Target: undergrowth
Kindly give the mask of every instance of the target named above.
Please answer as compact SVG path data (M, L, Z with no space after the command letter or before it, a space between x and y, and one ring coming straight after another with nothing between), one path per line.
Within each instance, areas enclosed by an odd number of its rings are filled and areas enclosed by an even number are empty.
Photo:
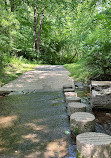
M65 64L64 66L68 71L69 69L70 74L71 72L70 76L74 78L74 80L79 81L86 83L89 82L90 78L90 74L88 70L88 67L86 66L84 61L83 60L79 60L78 62L70 64Z
M13 57L5 59L5 61L1 67L0 72L0 87L9 82L12 80L16 79L17 77L21 75L25 72L30 71L28 70L32 70L37 66L36 62L31 62L23 58L22 56L20 57L13 56Z

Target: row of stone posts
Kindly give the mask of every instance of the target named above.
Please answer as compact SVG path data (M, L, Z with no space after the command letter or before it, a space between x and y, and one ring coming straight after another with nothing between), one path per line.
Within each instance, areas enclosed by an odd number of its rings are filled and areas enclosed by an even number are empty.
M78 97L76 91L75 93L75 88L71 85L65 85L64 87L63 85L64 99L65 99L67 112L70 118L70 126L71 132L73 132L76 136L77 155L77 158L111 158L111 136L107 135L103 133L96 133L95 130L95 116L92 114L86 111L86 105L82 103L81 102L81 98Z

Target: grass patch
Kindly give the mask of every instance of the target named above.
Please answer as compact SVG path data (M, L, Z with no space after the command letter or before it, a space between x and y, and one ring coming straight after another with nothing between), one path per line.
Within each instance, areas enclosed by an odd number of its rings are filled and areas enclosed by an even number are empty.
M68 71L72 74L70 76L74 78L76 81L80 81L86 83L89 81L90 75L88 71L88 67L85 66L85 62L83 60L79 60L78 62L70 64L65 64L64 67L68 70L70 70Z
M23 73L34 69L37 65L36 63L29 62L29 61L24 59L21 57L18 58L14 56L14 57L11 58L8 62L7 64L6 62L2 68L1 70L0 68L0 87L4 85L5 84L6 84L15 79L19 77L18 76L22 75Z

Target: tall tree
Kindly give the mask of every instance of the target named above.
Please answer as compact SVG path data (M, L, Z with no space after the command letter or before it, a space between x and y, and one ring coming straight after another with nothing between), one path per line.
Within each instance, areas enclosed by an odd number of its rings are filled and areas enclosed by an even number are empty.
M11 12L14 12L14 0L9 1L11 2Z
M37 44L37 50L39 56L40 50L40 46L41 36L43 23L44 15L44 8L41 14L40 22L38 31Z
M4 0L5 6L6 11L7 9L7 0Z
M34 30L33 34L34 38L33 49L34 55L35 53L35 52L37 49L37 20L38 22L37 13L37 5L35 5L34 10Z

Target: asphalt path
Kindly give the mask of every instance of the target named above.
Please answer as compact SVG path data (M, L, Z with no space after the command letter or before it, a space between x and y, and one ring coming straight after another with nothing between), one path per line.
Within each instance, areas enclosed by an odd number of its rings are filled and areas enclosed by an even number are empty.
M73 80L69 76L69 72L62 66L57 65L53 66L43 65L44 66L39 66L32 71L27 72L21 76L17 79L3 86L0 90L9 91L17 91L12 93L8 96L0 98L0 158L75 158L75 146L70 136L70 131L69 122L67 114L62 91L63 85L69 84L73 85Z
M14 80L0 88L1 92L3 90L15 91L30 90L30 91L33 90L44 92L45 91L54 91L61 90L64 84L69 84L73 85L73 80L69 77L70 73L64 67L60 65L53 65L55 66L47 65L42 65L40 66L39 66L33 70L25 73L18 78L19 79Z

